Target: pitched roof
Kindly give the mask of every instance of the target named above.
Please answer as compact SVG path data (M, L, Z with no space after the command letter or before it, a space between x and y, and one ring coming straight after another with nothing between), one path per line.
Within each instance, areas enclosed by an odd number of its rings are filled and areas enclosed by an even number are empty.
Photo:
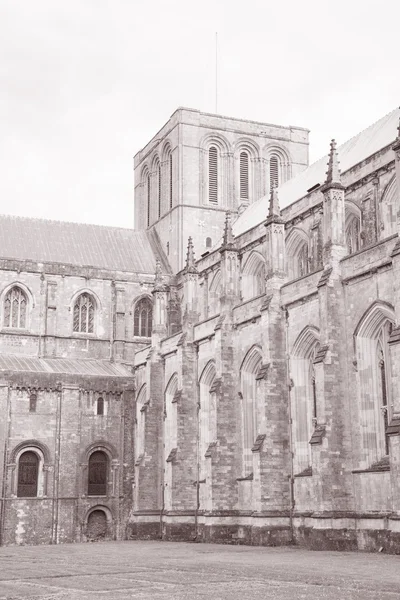
M3 371L39 373L66 375L78 375L98 377L125 378L132 378L133 374L128 368L123 365L104 360L76 359L67 359L61 358L47 359L18 355L12 355L0 354L0 372Z
M154 274L156 265L156 256L149 237L145 231L135 231L130 229L20 217L0 215L0 258L17 259L22 260L26 259L42 262L62 263L79 266L87 266L121 271Z
M397 108L337 148L341 172L343 173L395 141L400 115L400 108ZM278 189L280 208L284 208L307 195L307 190L318 184L323 184L325 180L328 160L328 154L311 165L295 177L281 185ZM233 232L236 237L262 222L266 219L268 208L268 199L264 197L256 201L246 209L233 225Z

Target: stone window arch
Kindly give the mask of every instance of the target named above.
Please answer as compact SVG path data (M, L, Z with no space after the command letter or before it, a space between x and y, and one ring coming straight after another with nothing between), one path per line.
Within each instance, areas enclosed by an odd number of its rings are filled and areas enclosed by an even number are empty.
M49 461L50 456L47 447L35 440L26 440L14 448L10 456L10 461L13 466L11 485L11 492L18 497L45 497L47 494Z
M294 467L295 473L299 473L311 466L311 450L309 442L318 416L314 365L314 361L320 345L319 329L312 326L307 326L300 333L293 346L290 359L290 369L293 386L291 391L292 415L292 427L294 458Z
M200 179L201 183L203 204L213 206L224 206L227 201L226 195L227 185L227 181L229 174L228 162L229 150L229 146L224 137L218 134L212 134L205 137L201 143L201 157L202 155Z
M309 237L301 228L293 228L290 232L286 239L286 247L287 263L289 279L296 279L307 275L310 271L309 248Z
M145 337L151 337L152 331L153 305L152 301L149 297L145 296L137 301L134 307L134 336Z
M268 170L267 175L269 192L273 187L278 187L291 177L291 159L286 149L277 145L269 145L266 149L266 157Z
M346 203L345 212L345 234L347 250L348 254L352 254L356 252L360 249L361 245L361 239L360 235L361 231L361 213L359 209L352 203Z
M199 422L199 458L200 466L199 479L204 482L200 489L200 508L207 509L211 507L211 488L210 484L211 474L211 464L207 459L210 448L210 444L215 444L217 440L217 401L215 389L213 387L216 377L216 373L215 362L212 360L207 363L199 377L199 412L198 416Z
M241 404L242 426L242 455L243 473L245 476L249 474L253 471L252 448L258 432L258 415L257 392L257 376L262 363L262 358L261 349L257 346L253 346L247 353L242 363L240 370L240 392Z
M208 303L209 301L208 310L209 316L213 316L220 313L220 300L222 284L222 277L220 269L218 269L212 278L210 283L208 297Z
M165 389L164 398L164 462L165 468L164 491L164 505L167 510L172 508L172 490L173 482L172 463L174 455L178 449L178 408L176 396L178 389L178 377L175 372L171 377Z
M397 197L397 188L395 176L389 181L389 182L383 192L380 205L381 209L381 238L385 238L397 233L397 208L399 199Z
M19 284L15 284L5 291L3 298L3 328L20 329L28 329L29 314L30 306L28 293Z
M89 455L88 466L88 481L87 496L107 496L107 490L109 466L109 459L107 453L102 450L95 450Z
M252 251L248 257L243 267L241 277L242 298L245 300L261 295L265 293L265 285L266 267L265 260L262 254L256 251Z
M97 304L93 295L88 292L83 292L77 296L73 303L73 333L87 333L91 334L95 333L95 321Z
M90 508L87 513L84 520L84 527L83 531L85 540L92 541L99 541L112 538L113 524L112 514L108 507L101 505L97 505Z
M361 466L367 467L381 459L389 453L389 444L386 429L392 415L391 384L391 368L388 341L395 319L393 307L389 304L378 300L368 309L359 322L354 334L359 398L359 412L361 435Z

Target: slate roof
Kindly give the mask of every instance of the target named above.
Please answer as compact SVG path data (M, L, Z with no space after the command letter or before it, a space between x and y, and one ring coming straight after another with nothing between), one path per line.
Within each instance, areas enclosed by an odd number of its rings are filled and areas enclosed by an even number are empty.
M132 378L133 374L128 368L123 365L104 360L76 359L67 359L61 358L47 359L17 355L0 354L0 371L24 372L53 374L80 375L98 377L125 378Z
M338 157L342 174L377 152L393 143L396 138L400 115L400 107L391 112L337 148ZM282 209L307 195L307 191L316 185L324 183L327 169L328 155L326 155L295 177L281 185L278 190L280 207ZM254 227L266 219L268 208L268 200L266 196L256 201L246 209L233 225L233 234L237 236Z
M85 266L130 272L154 274L156 265L156 256L148 235L145 231L135 231L130 229L21 217L0 215L0 258L27 260L43 262L62 263L77 266Z

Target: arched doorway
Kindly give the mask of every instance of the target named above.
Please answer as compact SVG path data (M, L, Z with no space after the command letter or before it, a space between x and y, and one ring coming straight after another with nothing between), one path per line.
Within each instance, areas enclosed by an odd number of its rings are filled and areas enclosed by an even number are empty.
M107 516L104 510L99 509L95 509L89 514L87 522L86 534L88 541L100 541L108 538L108 527Z

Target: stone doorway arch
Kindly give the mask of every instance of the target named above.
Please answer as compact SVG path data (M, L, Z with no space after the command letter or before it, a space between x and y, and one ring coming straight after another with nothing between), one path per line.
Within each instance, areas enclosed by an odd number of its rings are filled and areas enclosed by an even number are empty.
M112 538L111 531L112 533L112 520L111 515L108 510L101 506L93 508L87 515L85 531L85 536L87 541L93 541L91 542L106 540Z

